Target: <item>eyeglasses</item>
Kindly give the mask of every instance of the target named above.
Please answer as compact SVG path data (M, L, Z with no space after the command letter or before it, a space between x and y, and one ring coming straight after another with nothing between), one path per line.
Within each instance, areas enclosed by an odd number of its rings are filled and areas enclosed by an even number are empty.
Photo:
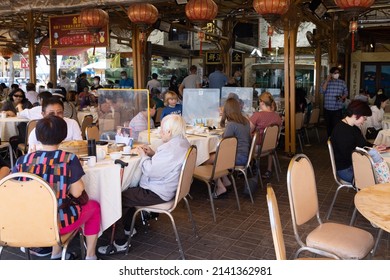
M24 98L23 97L22 95L14 95L14 97L20 98Z

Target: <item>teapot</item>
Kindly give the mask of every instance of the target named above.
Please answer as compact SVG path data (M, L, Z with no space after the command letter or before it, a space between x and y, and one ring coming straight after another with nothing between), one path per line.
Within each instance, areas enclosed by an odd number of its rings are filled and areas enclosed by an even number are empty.
M97 146L96 152L97 160L102 160L106 157L107 153L105 148Z

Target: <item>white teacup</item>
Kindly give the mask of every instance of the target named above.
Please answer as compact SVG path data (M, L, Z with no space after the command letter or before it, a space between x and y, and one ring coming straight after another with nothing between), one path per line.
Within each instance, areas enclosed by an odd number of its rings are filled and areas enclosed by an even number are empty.
M99 147L97 147L96 152L97 161L98 160L103 160L106 156L107 153L106 152L105 148Z
M0 115L1 117L2 118L6 118L7 116L6 112L4 110L3 113L2 111Z
M130 154L131 152L131 147L129 146L124 146L123 148L123 152L126 154Z
M88 156L88 160L87 163L88 167L94 167L96 164L96 156Z

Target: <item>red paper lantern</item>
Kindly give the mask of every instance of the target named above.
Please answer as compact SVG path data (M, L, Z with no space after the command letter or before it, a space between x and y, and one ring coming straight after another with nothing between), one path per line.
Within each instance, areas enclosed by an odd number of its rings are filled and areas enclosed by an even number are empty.
M257 13L263 16L267 21L271 22L275 20L288 11L290 4L290 0L253 0L253 7Z
M151 25L155 23L157 21L158 17L159 14L157 9L154 5L146 3L136 3L131 5L128 9L127 14L131 22L145 28L147 25Z
M189 0L186 5L185 8L185 12L188 19L192 22L198 25L203 25L208 22L210 22L216 18L218 11L218 7L214 1L212 0Z
M101 9L87 9L80 12L80 22L85 26L86 26L91 33L98 33L102 28L108 24L109 18L108 13Z
M10 49L6 48L1 48L0 51L1 56L5 59L7 60L11 58L13 56L13 52Z
M346 10L357 9L366 9L370 7L375 1L376 0L334 0L335 4L342 9Z

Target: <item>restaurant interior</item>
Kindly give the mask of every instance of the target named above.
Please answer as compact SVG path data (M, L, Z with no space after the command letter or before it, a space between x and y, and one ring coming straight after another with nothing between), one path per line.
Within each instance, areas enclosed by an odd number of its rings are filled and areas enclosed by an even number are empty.
M390 96L390 2L386 0L362 0L356 5L344 0L252 0L226 0L198 0L209 7L205 10L187 5L195 0L150 0L147 7L149 14L140 19L142 2L137 1L111 0L27 1L5 0L0 3L0 36L1 74L16 79L13 62L26 63L21 73L36 85L40 82L36 56L44 56L50 70L46 81L58 81L60 70L67 70L58 65L57 56L67 57L95 55L96 49L105 48L105 67L93 68L93 74L103 77L106 88L98 91L99 104L109 104L103 116L93 107L81 111L78 119L81 129L96 123L100 125L98 139L110 142L118 139L118 126L126 126L126 121L150 106L145 86L152 73L158 73L164 92L169 86L169 81L174 74L180 84L192 65L197 65L199 77L208 76L218 64L222 64L226 75L231 78L237 70L241 73L242 85L228 90L226 86L216 93L206 87L189 93L183 104L193 104L191 110L183 113L187 123L193 125L191 132L187 132L198 147L196 165L204 163L219 144L218 108L231 92L238 94L249 115L258 109L258 94L267 90L274 95L278 110L284 119L284 131L275 145L274 163L277 176L259 181L255 180L259 171L250 164L250 186L241 172L233 172L238 192L230 191L221 199L211 199L210 189L202 180L194 179L187 197L197 229L195 234L184 203L180 201L172 213L180 239L176 237L169 217L163 214L145 220L138 217L135 222L137 233L132 239L128 254L98 255L102 260L204 260L295 259L304 245L298 243L288 188L292 157L304 153L312 163L318 200L318 215L300 228L300 238L307 238L319 220L355 226L370 233L375 239L375 253L366 255L364 259L389 260L389 239L390 225L360 213L355 207L357 188L343 188L338 192L340 185L334 173L331 154L328 148L323 103L320 86L333 66L338 67L347 86L350 100L359 94L361 88L373 96L380 87L385 95ZM112 226L120 216L120 193L124 186L136 186L139 180L138 157L122 157L129 165L120 169L106 149L103 158L108 164L85 167L96 178L88 177L89 182L99 181L99 192L91 191L90 197L98 199L104 212L98 246L111 241ZM58 20L86 13L83 23L90 34L81 38L85 43L60 41L62 32L68 32L75 26L64 24L56 34ZM316 123L300 123L296 117L296 88L303 88L312 107L320 110ZM271 185L276 195L282 232L277 246L268 198ZM155 149L161 144L157 129L151 129L150 124L138 137ZM4 247L0 259L19 260L27 258L18 248ZM134 80L134 89L118 89L122 69ZM300 253L299 258L334 257L308 250ZM67 249L82 254L77 236ZM0 133L3 140L12 135L12 131L4 135L4 120L0 120ZM85 65L79 65L70 78L76 78ZM209 93L207 104L211 104L204 113L204 92ZM258 163L261 170L266 170L267 161L261 159ZM85 115L91 115L90 124L83 123ZM113 153L122 148L113 144L110 149ZM5 152L11 151L10 145L4 145ZM103 206L105 195L111 198ZM272 8L266 4L271 2L275 4ZM81 152L72 146L72 151ZM384 111L390 114L390 107Z

